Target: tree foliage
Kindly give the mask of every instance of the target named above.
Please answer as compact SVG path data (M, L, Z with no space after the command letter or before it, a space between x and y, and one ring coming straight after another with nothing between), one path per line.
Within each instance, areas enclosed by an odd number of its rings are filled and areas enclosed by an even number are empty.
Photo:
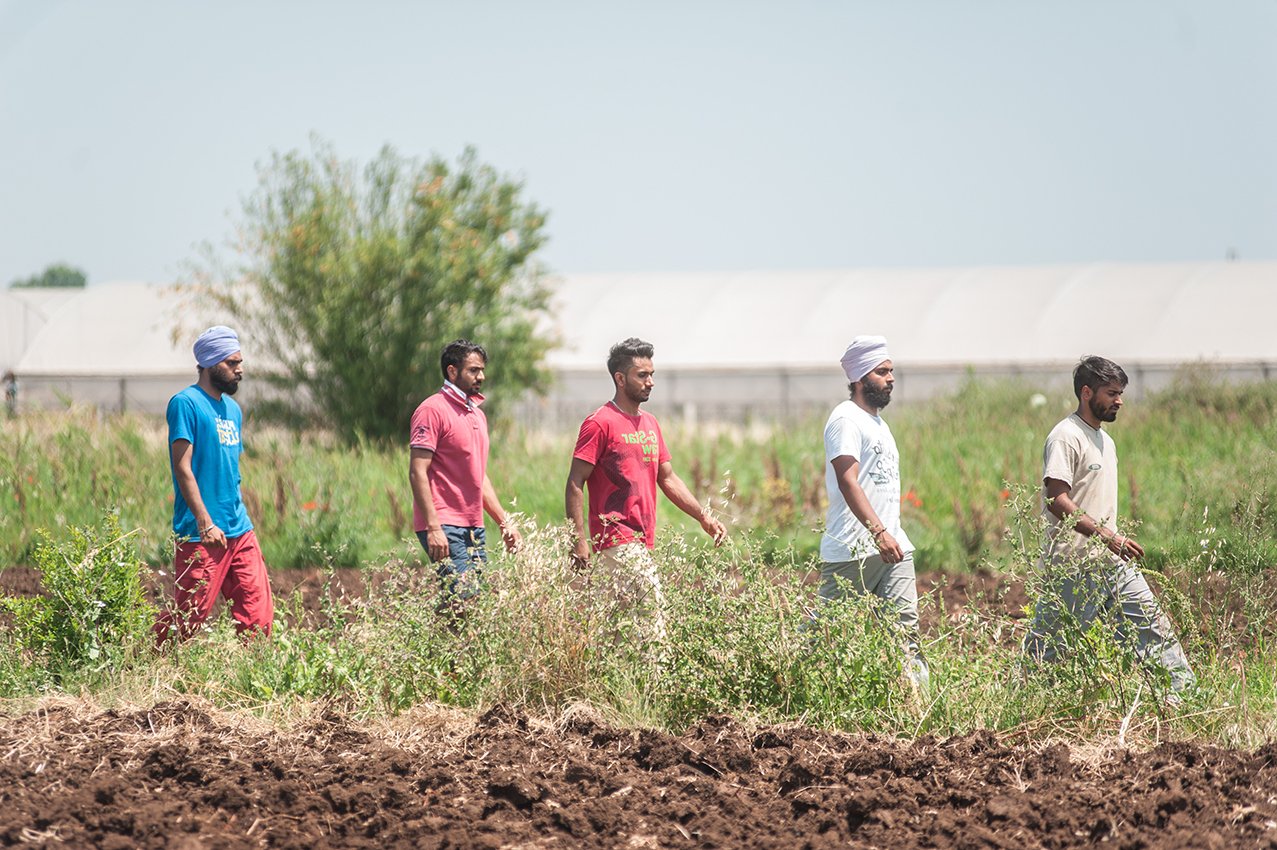
M500 402L544 385L548 374L541 363L554 342L544 331L549 295L533 255L544 242L544 213L522 197L522 184L500 175L468 148L454 165L438 157L423 161L403 157L387 146L365 167L337 158L329 145L315 140L312 153L277 153L259 170L260 186L246 202L237 245L238 265L228 271L213 261L196 278L238 324L248 362L269 370L283 396L274 412L325 425L347 438L402 439L415 405L441 385L439 358L444 344L461 336L483 344L490 354L485 393Z
M87 280L86 274L81 270L66 264L59 263L48 266L42 273L27 278L15 280L10 284L11 288L35 288L39 287L60 288L82 288L86 286Z

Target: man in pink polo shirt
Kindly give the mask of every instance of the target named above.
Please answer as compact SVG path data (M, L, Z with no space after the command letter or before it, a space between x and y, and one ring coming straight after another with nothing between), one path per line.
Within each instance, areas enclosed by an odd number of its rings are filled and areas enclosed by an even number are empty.
M566 515L575 531L573 559L581 569L589 565L592 547L597 556L597 566L619 599L651 615L656 639L664 637L660 582L655 563L650 554L655 542L656 492L658 486L678 508L697 520L718 546L725 540L726 528L696 499L674 470L656 418L639 407L649 399L654 384L653 345L632 337L613 346L606 364L614 383L615 397L586 418L581 426L566 487L565 500ZM589 488L589 532L586 536L583 490Z
M522 542L518 530L508 521L486 472L489 444L486 416L480 408L484 398L480 393L488 357L483 347L462 338L448 344L441 355L444 386L417 406L410 424L410 478L414 507L414 530L432 562L436 563L446 598L459 601L472 597L478 590L482 567L486 561L484 511L498 523L506 549L513 553Z

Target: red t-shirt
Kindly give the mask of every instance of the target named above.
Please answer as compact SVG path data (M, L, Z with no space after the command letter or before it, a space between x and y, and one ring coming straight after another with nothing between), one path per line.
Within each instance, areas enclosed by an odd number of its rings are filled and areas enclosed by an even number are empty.
M573 457L592 464L594 468L587 480L590 533L595 552L640 540L651 549L655 542L657 474L659 465L671 459L655 417L644 411L632 417L610 402L585 419L581 427Z
M441 524L477 528L483 525L482 489L489 451L489 437L485 415L479 407L482 396L472 396L468 405L458 389L446 388L425 399L412 415L410 429L410 447L433 451L428 478L435 508ZM421 532L427 529L425 514L414 498L414 529Z

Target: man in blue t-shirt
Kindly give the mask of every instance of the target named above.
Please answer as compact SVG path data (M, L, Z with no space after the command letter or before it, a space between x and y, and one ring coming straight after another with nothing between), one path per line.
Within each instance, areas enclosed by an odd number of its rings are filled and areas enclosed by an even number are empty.
M273 601L265 563L241 496L239 466L242 414L233 397L243 376L243 360L237 335L229 327L215 326L202 333L193 347L198 367L198 382L171 397L167 410L171 469L174 486L173 530L178 540L174 571L174 608L162 615L155 627L157 642L190 636L209 617L219 594L229 599L238 632L269 634L273 618Z

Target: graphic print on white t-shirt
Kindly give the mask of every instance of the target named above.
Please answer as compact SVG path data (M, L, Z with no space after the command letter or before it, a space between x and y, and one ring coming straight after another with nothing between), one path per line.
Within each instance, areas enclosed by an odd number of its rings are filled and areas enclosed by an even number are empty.
M870 453L873 459L871 464L867 464L867 473L875 484L886 485L900 480L899 459L893 442L889 450L880 439L870 447Z

